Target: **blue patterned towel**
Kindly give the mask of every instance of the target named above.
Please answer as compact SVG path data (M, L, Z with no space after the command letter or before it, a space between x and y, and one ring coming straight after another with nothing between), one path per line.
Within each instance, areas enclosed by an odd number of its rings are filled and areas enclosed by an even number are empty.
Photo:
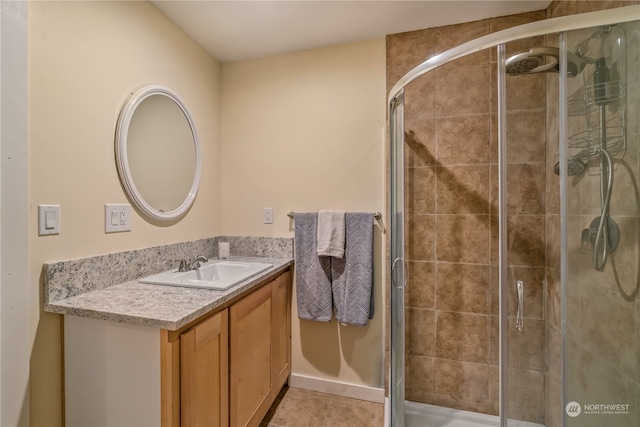
M346 213L345 222L345 254L343 259L331 258L331 268L333 303L337 320L342 323L354 325L366 325L369 319L373 318L374 311L373 294L373 237L374 219L372 213Z
M317 213L295 213L295 235L294 233L296 290L298 317L302 319L329 322L332 317L332 301L330 275L331 275L330 257L319 257L317 253Z

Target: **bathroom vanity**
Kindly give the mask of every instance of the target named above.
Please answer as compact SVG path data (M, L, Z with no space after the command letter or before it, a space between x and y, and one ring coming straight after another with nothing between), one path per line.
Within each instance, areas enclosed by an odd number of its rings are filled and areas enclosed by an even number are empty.
M258 426L290 374L290 342L291 272L285 271L272 278L267 279L231 304L204 316L176 331L161 330L160 345L162 426Z
M272 267L225 291L147 284L135 280L81 292L69 287L60 290L66 275L93 282L82 269L92 267L74 267L73 262L45 265L45 311L64 314L65 414L67 426L104 426L127 425L150 426L258 426L291 372L290 359L292 258L250 258L271 263Z

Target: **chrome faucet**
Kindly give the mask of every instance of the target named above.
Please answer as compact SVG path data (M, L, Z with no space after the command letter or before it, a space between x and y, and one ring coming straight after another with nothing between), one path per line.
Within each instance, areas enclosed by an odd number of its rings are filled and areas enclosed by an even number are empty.
M200 268L202 263L208 261L208 258L204 256L200 255L199 255L192 261L189 267L190 270L198 269Z
M200 255L199 254L192 262L188 264L186 260L181 260L179 264L178 271L179 272L185 272L199 269L201 266L201 264L208 261L208 258L204 256Z

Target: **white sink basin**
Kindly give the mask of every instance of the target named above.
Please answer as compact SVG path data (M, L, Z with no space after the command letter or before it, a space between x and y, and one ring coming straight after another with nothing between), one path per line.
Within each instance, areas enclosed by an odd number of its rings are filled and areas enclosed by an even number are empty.
M200 268L184 272L179 272L175 269L141 278L138 282L161 285L202 288L217 290L226 290L247 279L255 275L272 267L272 264L256 262L232 261L226 261L212 260L202 264Z

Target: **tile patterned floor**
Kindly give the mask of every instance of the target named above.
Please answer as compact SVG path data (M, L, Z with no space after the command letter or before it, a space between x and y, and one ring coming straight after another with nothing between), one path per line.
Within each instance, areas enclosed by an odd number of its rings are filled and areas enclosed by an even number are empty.
M301 389L289 387L285 385L278 397L261 423L259 427L382 427L384 422L384 405L366 401Z

